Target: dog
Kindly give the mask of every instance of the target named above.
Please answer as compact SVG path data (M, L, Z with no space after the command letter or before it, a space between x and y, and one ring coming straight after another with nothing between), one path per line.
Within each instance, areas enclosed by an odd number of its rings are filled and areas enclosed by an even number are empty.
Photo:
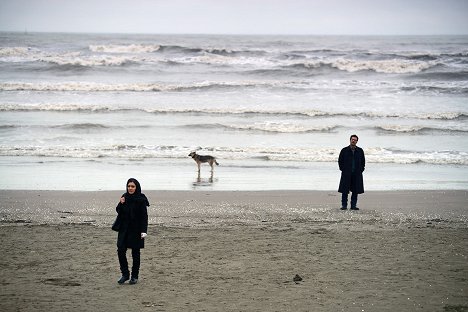
M199 155L195 153L197 152L191 152L188 156L193 158L194 160L197 164L198 168L198 172L200 172L200 165L203 163L207 163L211 166L211 170L212 172L214 168L213 166L214 164L218 165L220 164L216 161L215 157L208 155Z

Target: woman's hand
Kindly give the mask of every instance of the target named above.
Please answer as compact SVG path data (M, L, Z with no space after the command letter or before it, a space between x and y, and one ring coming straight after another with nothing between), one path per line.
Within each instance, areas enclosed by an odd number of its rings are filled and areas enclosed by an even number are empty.
M120 199L120 203L123 204L125 203L125 198L123 195Z
M144 239L147 235L147 233L141 233L141 239Z

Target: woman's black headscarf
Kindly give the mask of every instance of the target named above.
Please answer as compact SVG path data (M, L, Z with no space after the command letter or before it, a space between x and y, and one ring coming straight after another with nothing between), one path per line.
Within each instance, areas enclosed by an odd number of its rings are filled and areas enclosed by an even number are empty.
M124 195L126 201L131 201L129 202L136 201L134 202L142 201L147 205L145 206L150 206L149 202L146 196L142 193L141 192L141 186L139 182L135 179L134 178L130 178L127 182L125 187L126 191ZM136 185L136 189L134 193L135 194L129 194L128 191L128 187L127 187L130 182L132 182Z

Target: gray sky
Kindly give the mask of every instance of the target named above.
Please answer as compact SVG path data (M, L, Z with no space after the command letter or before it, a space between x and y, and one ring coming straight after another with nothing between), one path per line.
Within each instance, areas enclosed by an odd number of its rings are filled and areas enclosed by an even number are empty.
M468 0L108 0L0 0L0 31L90 32L137 33L232 34L356 34L363 35L374 34L393 35L468 34Z

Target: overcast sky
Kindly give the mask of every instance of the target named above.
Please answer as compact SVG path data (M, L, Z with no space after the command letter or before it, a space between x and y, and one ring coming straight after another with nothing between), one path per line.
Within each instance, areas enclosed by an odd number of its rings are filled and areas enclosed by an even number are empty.
M81 32L146 33L221 34L322 34L395 35L468 34L468 0L272 0L86 0L0 0L0 31Z

